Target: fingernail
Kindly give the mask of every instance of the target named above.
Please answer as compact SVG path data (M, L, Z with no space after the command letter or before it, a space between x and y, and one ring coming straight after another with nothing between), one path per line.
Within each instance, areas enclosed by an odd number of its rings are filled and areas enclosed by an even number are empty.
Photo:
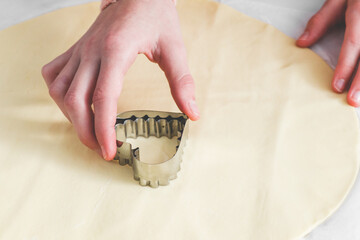
M345 86L345 79L339 79L335 81L335 87L337 91L342 92L344 90Z
M306 40L307 39L309 35L309 31L306 30L299 38L299 40Z
M357 103L359 103L360 101L360 91L358 90L352 95L352 99Z
M106 153L105 150L103 146L99 146L101 147L102 155L102 156L105 160L107 156L106 157Z
M192 113L196 118L197 120L200 116L200 113L195 101L194 100L190 100L188 104L190 109Z

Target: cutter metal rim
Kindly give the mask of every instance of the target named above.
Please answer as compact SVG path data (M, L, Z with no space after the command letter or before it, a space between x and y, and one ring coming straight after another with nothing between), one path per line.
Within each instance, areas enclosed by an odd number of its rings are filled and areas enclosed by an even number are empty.
M119 165L128 165L133 168L134 178L136 180L143 186L149 186L155 188L159 186L168 185L170 180L177 178L177 174L180 169L181 159L188 131L188 118L185 114L181 113L157 111L150 111L138 110L136 111L129 111L117 115L115 127L117 143L117 152L114 160L119 160ZM150 136L171 138L176 136L178 143L175 154L169 159L159 163L146 163L141 161L139 154L139 148L133 149L130 143L126 142L126 138L137 138L138 136L142 136L146 138Z

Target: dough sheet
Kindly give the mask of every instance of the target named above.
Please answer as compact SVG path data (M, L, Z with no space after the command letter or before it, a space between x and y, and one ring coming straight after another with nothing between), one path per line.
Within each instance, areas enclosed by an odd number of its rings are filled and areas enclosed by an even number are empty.
M66 50L86 31L99 12L99 2L59 10L0 31L0 239L108 239L116 237L135 240L140 239L215 239L274 240L295 239L306 234L337 209L349 191L358 172L359 162L358 158L359 128L355 110L346 104L345 96L333 93L329 87L333 72L327 64L310 50L296 48L293 40L269 25L246 16L224 5L204 0L179 0L177 4L191 71L196 81L198 102L202 120L190 124L188 141L184 151L182 169L169 186L156 189L140 186L133 180L131 167L120 167L116 162L106 162L80 143L73 128L50 98L40 72L41 66ZM179 111L172 99L165 76L158 67L140 55L126 76L123 91L118 103L118 112L141 109L165 111Z

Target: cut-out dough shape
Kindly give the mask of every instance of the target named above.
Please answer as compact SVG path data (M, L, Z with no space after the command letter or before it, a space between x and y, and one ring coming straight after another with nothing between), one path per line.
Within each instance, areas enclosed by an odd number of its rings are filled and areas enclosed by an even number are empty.
M115 162L106 162L80 143L75 132L50 97L40 73L41 66L66 50L86 31L99 12L98 2L64 9L38 17L0 32L0 154L0 239L110 239L116 237L123 239L249 239L253 240L276 239L294 239L307 233L332 213L341 203L351 188L358 170L358 154L359 132L355 110L346 104L345 95L334 94L329 87L333 72L328 65L310 50L296 48L293 40L272 27L242 14L224 5L202 0L178 0L178 8L191 71L196 81L198 102L201 112L201 121L191 123L179 178L167 187L157 189L141 188L132 178L132 169L121 167ZM140 56L127 74L119 103L118 112L140 109L149 109L163 111L179 111L173 101L164 75L155 64L150 63L144 56Z

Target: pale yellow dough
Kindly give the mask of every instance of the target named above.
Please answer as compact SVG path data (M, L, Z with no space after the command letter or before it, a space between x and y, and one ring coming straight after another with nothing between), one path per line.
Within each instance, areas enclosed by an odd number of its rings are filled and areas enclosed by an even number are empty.
M174 137L170 139L166 137L162 137L158 138L154 136L151 136L147 138L143 137L139 137L135 139L133 138L128 138L126 141L132 144L132 149L139 147L140 151L139 152L139 159L143 162L149 163L153 164L162 163L168 160L174 156L176 152L176 148L179 144L178 143L178 137Z
M97 239L162 240L207 239L276 240L293 239L304 235L325 219L337 208L349 191L357 174L359 162L358 157L359 131L355 111L346 104L345 96L333 93L330 88L330 81L333 73L329 66L310 50L296 48L293 40L272 27L244 15L226 6L203 0L179 0L178 8L190 66L197 85L197 97L201 112L201 121L191 124L188 140L179 177L168 186L155 189L140 186L133 180L131 168L119 166L116 162L106 162L80 143L74 130L51 99L40 73L41 66L69 48L87 29L99 12L98 2L64 9L33 19L0 32L0 235L0 239ZM127 75L117 111L144 109L178 111L171 97L165 77L158 67L140 56Z

